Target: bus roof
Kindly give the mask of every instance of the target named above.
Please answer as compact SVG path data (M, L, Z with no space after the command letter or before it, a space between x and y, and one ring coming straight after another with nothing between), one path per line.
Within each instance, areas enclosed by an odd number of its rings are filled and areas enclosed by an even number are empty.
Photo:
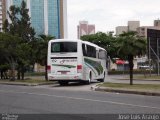
M48 41L51 42L64 42L68 41L75 42L79 42L87 44L95 47L102 50L107 51L105 49L93 43L87 41L83 41L79 39L55 39Z

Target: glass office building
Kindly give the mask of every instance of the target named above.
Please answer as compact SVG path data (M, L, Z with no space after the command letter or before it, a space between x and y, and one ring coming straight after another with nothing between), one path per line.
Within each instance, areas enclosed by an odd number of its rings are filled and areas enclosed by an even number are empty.
M35 30L37 35L43 34L55 36L57 38L66 38L67 36L67 14L67 0L25 0L26 4L27 2L27 7L29 10L29 14L31 18L31 24L32 26ZM12 5L20 6L22 1L23 0L6 0L7 2L8 10L9 8L9 6Z
M23 0L13 0L13 5L18 6L20 6L22 1ZM25 1L26 3L26 0Z
M51 3L49 4L48 5L48 23L50 26L48 28L48 32L49 34L53 34L53 33L60 37L60 20L59 22L60 18L60 13L59 12L60 8L60 4L59 0L48 0L48 3Z
M31 0L30 3L30 8L31 22L32 26L35 30L37 34L41 34L45 33L44 30L45 32L44 25L44 1L42 0Z

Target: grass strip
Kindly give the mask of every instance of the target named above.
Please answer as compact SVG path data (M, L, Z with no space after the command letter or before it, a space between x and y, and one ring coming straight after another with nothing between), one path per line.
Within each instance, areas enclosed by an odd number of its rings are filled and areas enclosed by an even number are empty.
M142 79L149 80L147 79L154 80L160 80L160 76L154 75L150 75L152 76L148 75L144 76L146 75L138 75L133 77L135 78L133 79Z
M106 87L115 88L119 89L117 88L124 89L139 90L151 90L160 91L160 84L138 84L130 85L126 83L107 83L109 82L102 84L99 86Z

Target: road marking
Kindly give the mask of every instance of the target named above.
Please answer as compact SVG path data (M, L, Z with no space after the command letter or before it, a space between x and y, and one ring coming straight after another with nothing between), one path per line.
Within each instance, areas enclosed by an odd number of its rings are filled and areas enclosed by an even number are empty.
M45 96L52 97L61 98L70 99L77 100L90 101L95 102L106 103L120 105L129 106L134 107L147 108L152 109L156 109L160 110L160 108L158 107L154 107L148 106L138 105L125 103L117 102L109 101L97 100L91 99L81 98L73 97L61 96L53 95L45 94L33 93L23 92L9 91L0 90L1 93L13 93L18 94L16 93L21 94L26 94L30 95Z

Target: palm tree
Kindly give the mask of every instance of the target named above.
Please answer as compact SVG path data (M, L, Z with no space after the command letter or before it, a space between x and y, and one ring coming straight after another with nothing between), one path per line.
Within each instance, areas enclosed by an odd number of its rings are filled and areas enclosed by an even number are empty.
M45 65L45 79L48 80L47 73L47 56L48 44L49 40L54 39L55 39L55 37L48 35L41 34L40 36L39 34L40 40L39 38L38 43L37 47L38 47L36 54L37 52L37 59L38 63L42 64L40 65Z
M133 61L135 56L137 56L142 55L146 53L146 40L143 38L138 36L136 32L130 31L129 32L125 32L121 34L117 37L116 46L117 50L117 54L119 58L126 60L129 62L130 76L130 85L133 85L133 68L134 66Z

